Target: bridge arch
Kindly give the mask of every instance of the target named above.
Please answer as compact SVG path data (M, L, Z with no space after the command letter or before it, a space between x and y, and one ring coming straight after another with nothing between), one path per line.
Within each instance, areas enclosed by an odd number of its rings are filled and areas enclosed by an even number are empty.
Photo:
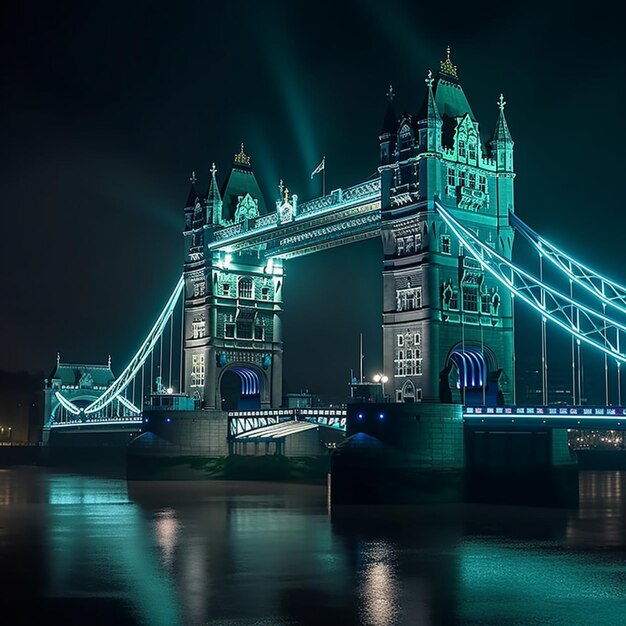
M445 367L440 373L440 401L450 403L475 404L486 404L491 405L502 404L503 400L498 381L501 374L495 353L487 345L474 341L457 342L449 351L445 361Z
M270 391L268 378L266 372L253 364L242 362L236 362L230 364L219 373L216 383L216 393L217 405L224 410L232 410L255 409L269 405L270 400L269 396Z

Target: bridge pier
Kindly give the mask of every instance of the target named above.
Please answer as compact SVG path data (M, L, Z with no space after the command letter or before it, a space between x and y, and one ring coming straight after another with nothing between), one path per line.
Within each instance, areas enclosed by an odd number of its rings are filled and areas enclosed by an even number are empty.
M334 504L375 504L460 501L505 504L576 507L578 502L578 472L575 454L568 449L566 429L490 427L468 427L464 424L461 405L422 402L418 403L385 403L348 405L347 438L331 456L331 499Z
M466 474L466 496L469 501L507 504L561 507L578 507L578 468L575 453L568 448L567 429L556 429L525 427L521 429L517 427L506 428L491 426L487 428L465 427Z

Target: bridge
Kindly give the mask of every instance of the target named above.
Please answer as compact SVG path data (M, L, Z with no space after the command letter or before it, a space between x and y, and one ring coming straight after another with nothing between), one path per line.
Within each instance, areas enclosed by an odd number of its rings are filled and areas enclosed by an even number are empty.
M213 456L233 452L237 440L267 441L325 428L365 434L355 408L325 421L324 407L308 413L282 408L283 346L281 327L285 265L290 259L377 236L383 243L383 372L388 373L390 392L379 410L441 415L442 406L471 428L547 428L562 431L568 428L622 428L626 423L621 395L621 365L625 360L626 288L584 264L528 226L514 211L514 143L506 120L504 96L498 99L495 131L484 134L470 106L448 52L437 75L427 74L423 103L417 114L397 116L391 89L379 138L380 160L376 176L303 203L281 180L274 206L267 206L255 177L251 159L242 144L221 187L213 164L206 192L199 191L194 173L184 212L185 261L182 273L150 330L124 370L100 387L79 370L73 383L63 380L60 361L47 387L45 431L126 426L169 440L185 441L190 450L203 437ZM542 405L532 407L517 406L514 336L516 311L536 315L541 331ZM549 407L549 331L568 336L571 343L572 403L567 407ZM583 407L582 350L598 352L604 359L605 394L603 407ZM526 246L528 262L524 268L513 260L513 243ZM194 435L201 424L210 424L211 434Z

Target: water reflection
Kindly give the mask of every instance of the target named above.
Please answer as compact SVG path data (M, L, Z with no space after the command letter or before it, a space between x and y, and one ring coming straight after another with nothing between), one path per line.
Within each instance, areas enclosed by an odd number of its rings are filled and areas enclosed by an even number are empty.
M623 473L581 473L581 507L575 511L469 505L335 509L329 516L324 488L254 483L128 483L118 480L46 473L34 470L0 471L0 585L7 598L26 598L20 608L24 623L136 624L301 625L325 624L364 625L513 623L534 624L622 624L622 609L626 596L626 526Z

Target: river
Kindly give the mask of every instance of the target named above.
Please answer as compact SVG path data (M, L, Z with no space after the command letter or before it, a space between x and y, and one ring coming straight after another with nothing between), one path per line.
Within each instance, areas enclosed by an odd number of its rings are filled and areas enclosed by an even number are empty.
M209 624L218 626L365 625L375 626L447 624L480 625L626 625L626 472L580 472L580 509L567 510L475 505L449 505L377 508L355 507L329 511L325 489L316 486L227 482L177 482L127 483L123 480L51 472L37 468L0 470L0 613L2 624L160 625Z

